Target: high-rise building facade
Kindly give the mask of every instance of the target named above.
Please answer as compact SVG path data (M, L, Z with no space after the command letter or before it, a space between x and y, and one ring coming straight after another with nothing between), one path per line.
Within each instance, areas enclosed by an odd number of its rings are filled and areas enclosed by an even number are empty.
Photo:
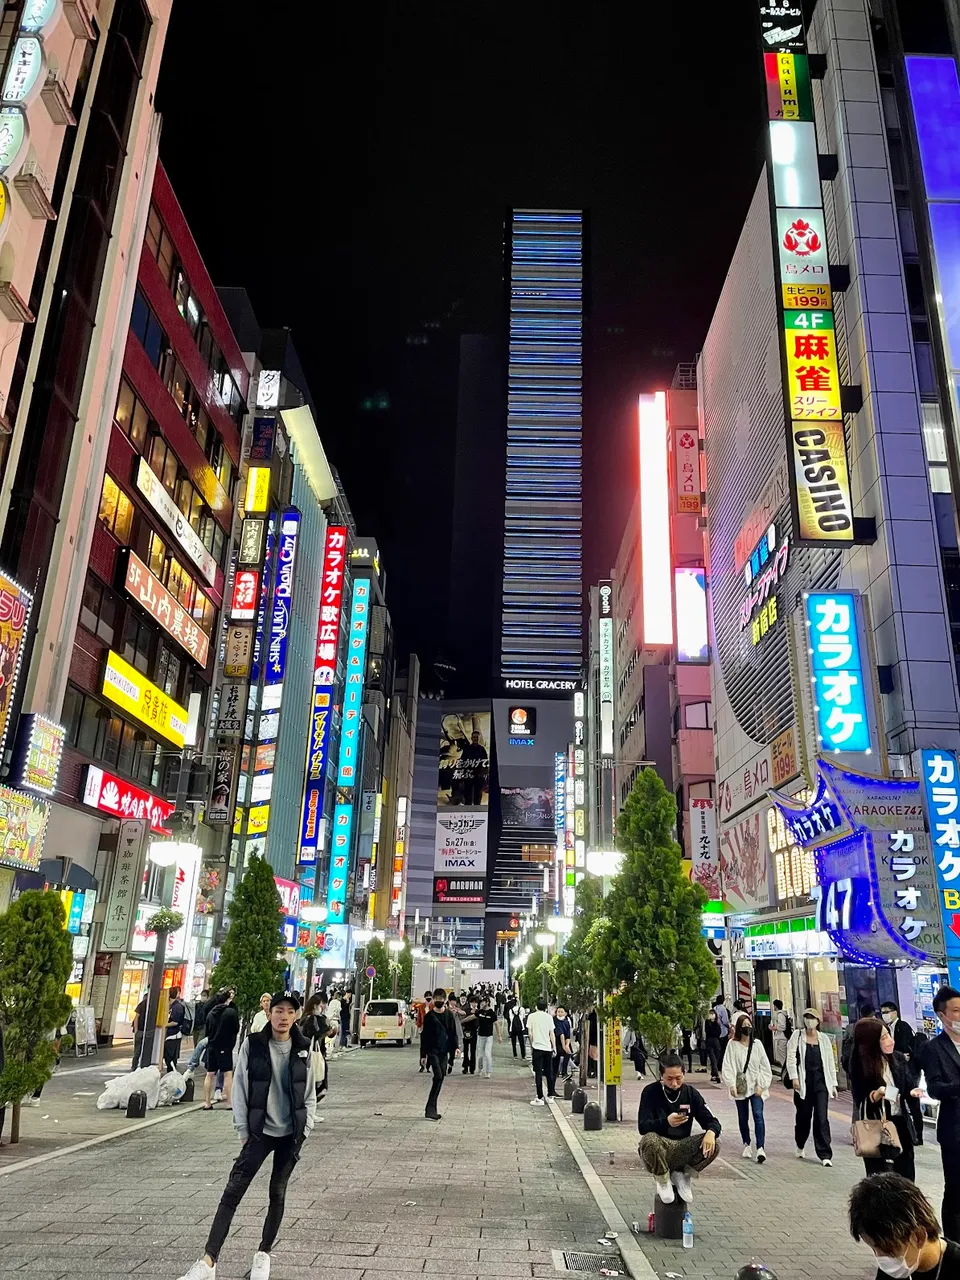
M584 214L580 211L514 209L511 215L507 248L509 268L509 350L506 491L504 530L500 674L510 690L513 680L579 680L582 663L582 391L584 244Z

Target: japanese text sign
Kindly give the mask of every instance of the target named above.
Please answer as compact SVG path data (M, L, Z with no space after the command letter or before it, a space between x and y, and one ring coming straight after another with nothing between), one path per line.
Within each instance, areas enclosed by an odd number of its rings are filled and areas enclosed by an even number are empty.
M868 712L868 691L863 669L858 622L858 595L853 592L810 593L805 596L805 616L811 661L817 736L820 750L847 753L870 753L871 736Z
M144 847L148 821L141 819L133 819L120 822L113 877L106 907L100 949L104 951L126 951L140 896L144 867Z
M851 543L854 533L852 498L842 420L813 423L791 422L790 435L798 516L798 531L801 541Z
M203 669L206 665L209 649L209 639L186 610L138 557L132 551L128 551L124 585L129 595L141 605L150 615Z
M140 491L174 536L179 544L199 568L208 584L215 584L217 575L217 562L174 501L145 459L141 458L138 467L136 483Z
M795 310L784 314L784 338L787 363L791 419L795 421L841 420L840 381L835 338L833 313L829 311Z
M56 788L65 737L65 728L34 712L21 715L10 768L10 776L14 786L52 796Z
M259 592L260 578L258 570L248 569L238 569L234 576L230 612L230 621L251 621L255 618Z
M359 758L363 697L370 604L371 584L369 579L359 578L354 581L351 609L343 716L339 751L338 786L345 788L354 787Z
M113 651L107 651L102 688L103 694L130 715L148 727L153 732L182 749L187 731L188 712Z
M941 749L921 751L923 789L930 829L932 852L936 873L939 907L944 929L944 943L952 985L960 978L960 770L956 753Z
M93 765L88 765L81 797L83 803L119 818L134 820L146 820L152 833L170 835L171 831L165 824L175 810L175 804L168 802Z
M300 861L307 864L316 862L323 809L323 793L336 679L337 658L346 556L347 530L345 526L329 526L326 532L317 627L311 718L306 760L306 775L301 827Z
M10 716L19 680L23 656L23 652L34 596L5 575L0 574L0 673L3 677L0 683L0 752L5 744L10 724Z
M674 431L674 448L676 475L676 511L680 514L701 515L701 483L699 437L696 429L682 428Z
M762 45L765 51L802 53L806 51L806 40L804 30L802 7L799 0L759 0L760 33Z
M349 804L338 804L335 808L330 853L327 895L328 923L344 923L347 887L349 875L353 818L353 806Z

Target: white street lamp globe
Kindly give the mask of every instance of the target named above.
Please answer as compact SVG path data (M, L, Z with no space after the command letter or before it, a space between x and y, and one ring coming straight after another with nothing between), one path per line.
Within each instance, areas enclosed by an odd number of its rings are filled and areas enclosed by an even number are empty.
M616 850L588 850L586 856L587 870L594 875L604 877L611 877L618 874L623 861L623 854Z
M391 951L398 954L403 948L405 944L403 939L394 938L388 942L388 946Z
M535 936L535 941L538 946L544 947L548 947L555 944L556 940L555 935L548 931L540 931Z

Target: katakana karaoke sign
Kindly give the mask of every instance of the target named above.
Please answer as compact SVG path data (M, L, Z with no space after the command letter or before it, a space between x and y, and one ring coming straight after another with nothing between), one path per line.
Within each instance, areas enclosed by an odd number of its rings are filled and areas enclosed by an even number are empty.
M820 759L812 800L795 799L776 792L770 794L798 848L814 850L817 877L812 894L816 904L817 929L827 932L841 953L860 962L941 963L944 953L944 937L937 898L937 869L925 821L921 783L915 779L887 779L856 773Z
M956 753L948 750L923 750L921 754L924 795L929 823L936 874L938 904L942 918L945 946L951 984L960 979L960 771Z

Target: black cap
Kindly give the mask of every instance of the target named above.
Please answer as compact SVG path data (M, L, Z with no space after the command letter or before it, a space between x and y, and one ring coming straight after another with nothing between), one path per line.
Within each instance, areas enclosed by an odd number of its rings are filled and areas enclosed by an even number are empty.
M302 1002L298 993L294 991L283 991L275 993L271 998L270 1007L271 1011L278 1005L285 1002L290 1004L296 1012L301 1008Z

